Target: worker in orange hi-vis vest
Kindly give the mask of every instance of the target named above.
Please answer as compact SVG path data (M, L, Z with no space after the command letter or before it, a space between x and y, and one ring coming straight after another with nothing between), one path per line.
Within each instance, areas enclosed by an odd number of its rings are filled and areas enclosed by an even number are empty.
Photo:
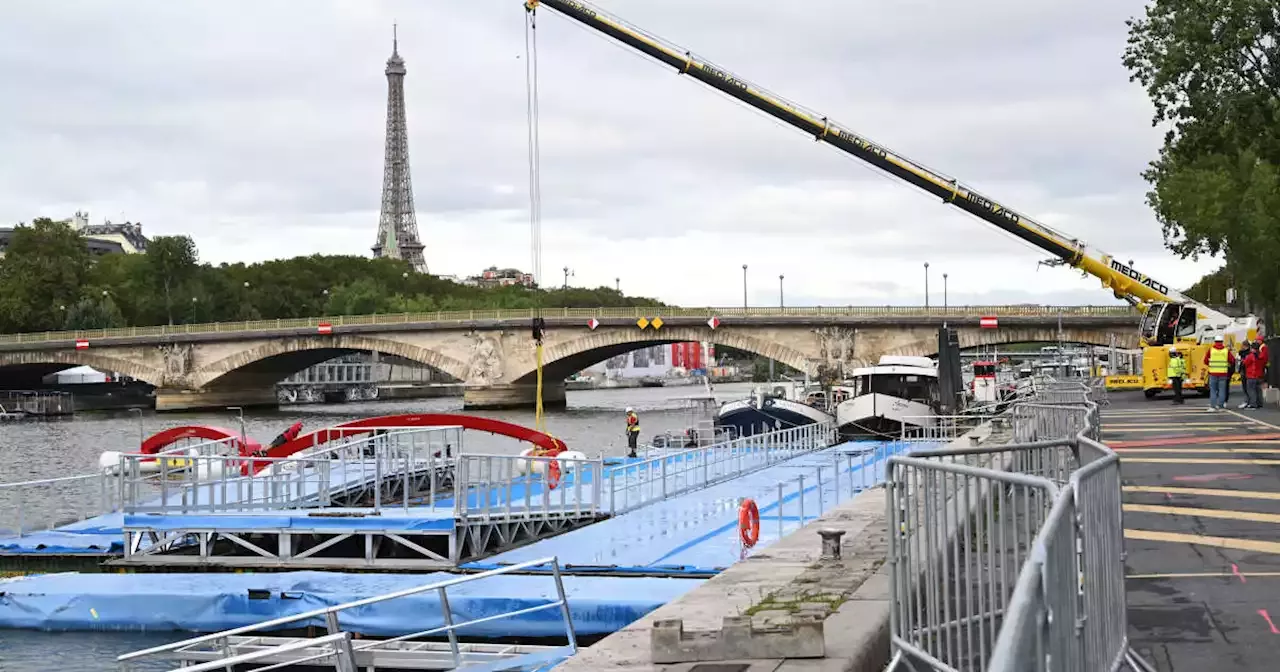
M626 431L628 447L628 457L637 457L636 452L639 432L640 430L638 416L632 407L626 407Z

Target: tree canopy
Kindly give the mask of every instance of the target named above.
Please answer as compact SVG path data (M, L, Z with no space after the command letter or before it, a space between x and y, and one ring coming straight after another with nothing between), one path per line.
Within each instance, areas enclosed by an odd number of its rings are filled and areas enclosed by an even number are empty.
M0 325L23 325L32 331L55 329L61 326L64 311L86 295L90 256L84 241L72 228L44 218L34 220L30 226L19 226L13 231L4 259L0 261Z
M1272 315L1280 299L1280 277L1274 272L1280 249L1280 0L1153 0L1142 18L1129 21L1130 35L1123 61L1134 79L1145 88L1155 107L1153 124L1167 129L1162 150L1143 175L1152 187L1147 199L1161 224L1167 247L1184 257L1223 255L1237 288L1250 306Z
M0 265L0 333L340 315L510 308L644 306L664 305L656 300L626 296L612 288L558 288L548 291L515 286L487 288L459 284L436 276L414 273L407 263L398 260L316 255L251 264L201 264L194 242L186 236L158 237L150 242L146 254L90 256L82 236L66 224L40 219L16 228Z

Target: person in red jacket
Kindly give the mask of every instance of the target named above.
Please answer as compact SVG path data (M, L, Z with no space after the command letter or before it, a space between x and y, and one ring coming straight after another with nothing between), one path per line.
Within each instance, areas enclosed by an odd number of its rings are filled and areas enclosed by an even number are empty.
M1236 362L1235 354L1225 346L1223 335L1218 335L1213 345L1205 354L1204 363L1208 370L1208 380L1210 396L1210 409L1222 410L1226 402L1226 393L1230 383L1230 373Z
M1261 351L1262 346L1256 340L1252 345L1250 352L1244 359L1242 365L1247 377L1245 381L1245 392L1247 408L1258 409L1262 408L1261 391L1261 382L1264 376L1266 368L1266 361L1263 357Z

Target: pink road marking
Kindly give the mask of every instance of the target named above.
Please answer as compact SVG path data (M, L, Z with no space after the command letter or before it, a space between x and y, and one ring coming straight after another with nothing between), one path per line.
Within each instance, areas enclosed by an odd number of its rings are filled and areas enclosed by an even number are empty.
M1272 634L1280 634L1280 630L1273 622L1268 613L1266 609L1259 609L1258 612L1261 617L1265 620L1270 628Z
M1247 583L1246 577L1240 572L1237 565L1233 563L1232 566L1232 571L1235 576L1239 578L1242 583Z
M1235 473L1216 473L1214 474L1203 474L1179 476L1174 476L1173 480L1177 481L1192 482L1204 482L1218 480L1246 480L1252 478L1251 475Z

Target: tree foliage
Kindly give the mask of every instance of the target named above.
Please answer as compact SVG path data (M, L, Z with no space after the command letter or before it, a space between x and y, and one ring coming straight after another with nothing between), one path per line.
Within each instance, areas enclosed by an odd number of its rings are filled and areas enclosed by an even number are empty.
M74 229L48 219L36 219L28 226L20 225L15 229L0 265L0 328L22 327L31 331L59 329L64 321L63 311L80 298L90 270L90 258L83 238Z
M18 227L0 264L0 330L4 333L66 329L79 329L360 314L545 307L659 306L657 300L625 296L611 288L559 288L548 291L518 287L481 288L413 272L405 262L352 256L311 256L249 264L200 264L195 244L188 237L159 237L152 241L146 254L90 257L82 237L66 225L37 219L31 225Z
M1155 107L1154 124L1168 128L1160 154L1143 175L1152 186L1147 198L1162 226L1166 246L1184 257L1223 254L1237 286L1253 304L1272 310L1280 300L1280 288L1274 268L1280 253L1280 4L1275 0L1154 0L1142 18L1129 21L1130 34L1124 60L1134 79L1144 86Z

